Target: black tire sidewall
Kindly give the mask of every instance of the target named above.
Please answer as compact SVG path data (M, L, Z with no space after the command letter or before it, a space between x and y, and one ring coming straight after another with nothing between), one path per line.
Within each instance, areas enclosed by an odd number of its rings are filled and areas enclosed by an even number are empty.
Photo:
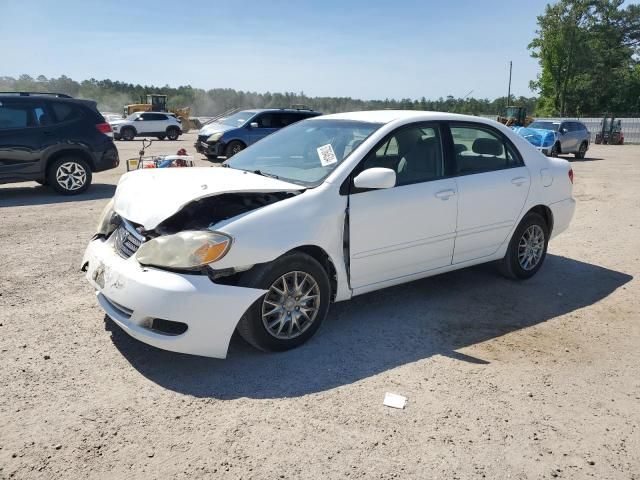
M241 142L237 141L232 141L226 146L225 150L225 154L227 158L231 158L235 153L237 153L245 148L245 147ZM238 152L233 153L234 147L238 147L239 145L240 149Z
M291 339L277 339L268 333L262 321L262 304L264 296L260 297L245 313L241 321L242 325L239 329L240 333L248 342L265 351L285 351L301 345L314 335L321 325L327 315L330 303L331 289L327 274L323 267L313 258L303 253L286 254L272 262L259 267L244 275L240 282L243 286L267 290L280 277L285 274L296 270L305 272L315 279L320 289L320 308L312 325L298 337Z
M136 135L136 134L135 130L131 127L127 127L121 131L121 138L126 141L130 141L134 139ZM129 139L129 133L131 133L131 137Z
M170 127L168 128L167 129L167 138L171 141L175 141L179 139L180 134L179 130L175 127Z
M70 157L64 156L54 161L48 168L46 182L50 186L58 193L65 195L75 195L83 193L88 189L92 182L92 171L88 163L83 158L68 156ZM80 165L85 169L86 175L86 180L83 186L76 190L67 190L58 183L56 179L56 172L59 166L68 162L74 162Z
M582 142L580 146L578 152L575 153L575 158L580 159L584 159L585 157L586 152L587 148L586 147L586 143ZM584 152L581 150L584 145L585 149Z
M508 268L509 272L514 278L521 279L527 279L533 277L542 266L546 258L549 239L549 230L545 220L542 216L534 212L529 212L522 220L515 231L510 242L504 262L508 262ZM532 225L539 225L543 230L545 237L544 248L542 257L536 267L531 270L524 270L520 265L518 261L518 246L524 232Z

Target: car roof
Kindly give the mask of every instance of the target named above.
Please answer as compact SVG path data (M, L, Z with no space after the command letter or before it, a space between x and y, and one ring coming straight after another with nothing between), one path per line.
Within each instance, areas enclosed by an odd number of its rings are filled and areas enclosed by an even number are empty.
M421 121L440 121L444 120L455 121L472 121L478 123L496 123L491 120L482 117L450 113L430 111L404 110L375 110L371 111L363 111L349 112L325 115L312 120L332 119L341 120L347 120L387 124L396 121L406 120Z

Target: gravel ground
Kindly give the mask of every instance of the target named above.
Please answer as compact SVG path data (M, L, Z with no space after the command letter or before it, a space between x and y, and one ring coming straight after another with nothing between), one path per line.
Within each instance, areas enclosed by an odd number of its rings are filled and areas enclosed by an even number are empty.
M334 305L322 330L304 347L282 354L261 354L234 337L226 361L162 352L130 338L103 315L79 267L84 248L123 168L94 175L94 187L81 197L63 198L34 183L0 185L0 478L256 478L459 478L523 479L554 478L640 479L640 287L640 146L593 146L586 161L574 161L578 207L571 229L553 241L543 270L529 282L517 283L501 278L490 264L410 283ZM193 133L176 142L156 142L148 152L173 152L182 145L192 152ZM407 409L395 410L381 405L386 391L408 396ZM118 142L122 159L135 155L139 143Z

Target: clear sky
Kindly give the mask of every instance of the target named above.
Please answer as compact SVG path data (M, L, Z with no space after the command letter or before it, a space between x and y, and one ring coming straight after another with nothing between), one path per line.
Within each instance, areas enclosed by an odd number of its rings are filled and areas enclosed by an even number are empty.
M348 96L368 99L464 96L473 89L472 97L506 96L509 59L514 63L512 94L530 96L528 82L538 74L537 62L529 56L527 46L536 31L536 16L543 13L546 0L467 0L445 1L417 0L297 0L193 1L137 0L0 0L0 75L16 76L23 73L50 77L65 74L77 80L89 78L119 80L134 83L208 88L223 87L254 91L302 91L311 96Z

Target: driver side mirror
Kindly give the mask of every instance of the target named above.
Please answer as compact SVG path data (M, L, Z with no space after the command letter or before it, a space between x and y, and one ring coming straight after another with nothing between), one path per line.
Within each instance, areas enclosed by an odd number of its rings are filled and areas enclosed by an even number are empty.
M253 128L258 128L259 126L260 125L256 122L251 122L249 125L250 128L255 129Z
M396 183L396 173L393 169L376 167L374 168L370 168L363 171L354 178L354 187L365 189L386 189L394 187Z
M143 119L142 117L138 117L133 121L142 121Z
M560 133L563 134L567 133L567 129L565 127L561 127L563 128L560 128Z

